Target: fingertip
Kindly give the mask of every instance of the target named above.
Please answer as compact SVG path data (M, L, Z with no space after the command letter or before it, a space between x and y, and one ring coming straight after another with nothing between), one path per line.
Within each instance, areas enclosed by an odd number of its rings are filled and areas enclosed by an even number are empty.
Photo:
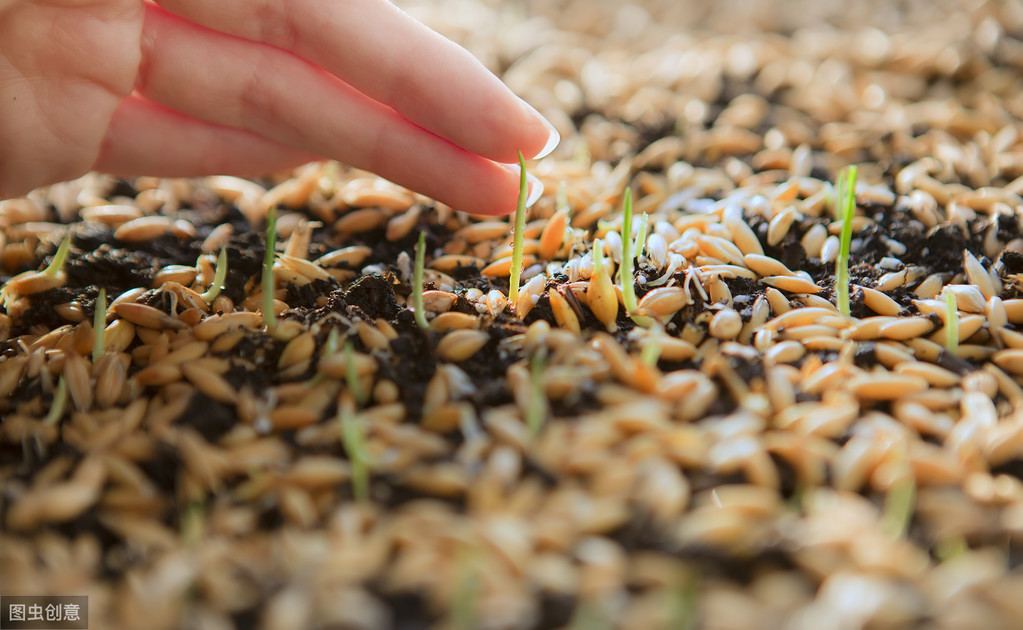
M550 154L558 145L560 141L560 134L551 122L544 117L539 111L523 99L519 99L528 116L532 120L533 125L544 130L543 132L535 133L536 138L535 143L538 144L541 139L544 143L541 149L527 159L540 159Z

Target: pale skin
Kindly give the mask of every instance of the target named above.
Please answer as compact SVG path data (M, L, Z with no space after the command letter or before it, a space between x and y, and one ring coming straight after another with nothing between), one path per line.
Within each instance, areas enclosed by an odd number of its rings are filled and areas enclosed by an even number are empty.
M480 214L513 213L518 190L518 169L510 167L520 150L528 158L547 153L558 140L551 126L465 50L423 26L385 0L55 0L0 0L0 200L24 194L35 187L74 178L93 170L119 175L194 176L209 174L260 175L325 157L363 168L459 209ZM539 182L532 182L531 197L539 193Z

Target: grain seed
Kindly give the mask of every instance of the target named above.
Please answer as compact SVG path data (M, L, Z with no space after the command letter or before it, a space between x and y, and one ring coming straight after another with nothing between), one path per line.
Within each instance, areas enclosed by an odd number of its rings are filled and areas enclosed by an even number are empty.
M708 331L711 336L718 339L735 339L738 335L742 328L742 320L740 315L733 309L729 308L725 308L718 311L711 320L708 327Z
M144 242L152 240L166 234L171 227L171 218L164 216L146 216L127 221L114 231L114 237L118 240L128 242Z
M445 332L451 330L473 328L477 326L478 321L475 316L465 313L450 311L437 315L430 323L430 327L437 332Z
M964 269L970 281L983 295L985 299L990 299L997 296L1001 291L1001 283L994 278L987 271L971 252L963 250L964 264Z
M784 264L777 260L767 256L755 254L746 254L743 259L746 266L761 276L795 276L796 274L787 268Z
M236 391L222 376L195 363L185 363L180 366L181 372L200 392L215 400L234 405L237 401L238 395Z
M489 333L479 330L465 329L463 330L454 330L446 334L437 345L437 353L447 361L456 362L464 361L474 355L486 345L490 338Z
M557 290L550 290L548 294L551 309L557 324L561 327L578 334L581 330L578 317L566 298Z
M867 398L877 400L893 400L927 390L928 382L922 377L910 374L887 372L877 372L854 376L848 382L848 389L855 395L861 398Z
M559 210L548 220L541 233L539 241L539 256L540 260L550 261L553 260L565 241L565 233L568 226L568 209ZM504 232L507 233L507 225Z
M181 321L153 307L136 303L125 302L113 306L110 310L114 314L139 326L156 330L169 329L181 329L187 327Z
M883 324L878 327L878 335L886 339L903 340L919 337L933 330L934 326L932 322L927 318L923 317L908 317L898 319L895 321Z
M760 279L760 282L770 287L793 293L818 293L824 289L815 284L811 281L799 276L768 276Z
M865 305L879 315L892 316L897 316L902 312L902 307L893 299L881 291L857 285L852 285L854 289L860 290L863 295L863 300Z

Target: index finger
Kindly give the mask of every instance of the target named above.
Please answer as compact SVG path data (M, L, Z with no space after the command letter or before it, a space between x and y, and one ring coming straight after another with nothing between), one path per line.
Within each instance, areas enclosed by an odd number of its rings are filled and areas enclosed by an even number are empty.
M500 162L514 162L520 149L526 156L541 157L552 151L559 139L556 131L537 111L516 96L465 49L437 34L385 0L330 1L310 0L156 0L165 9L208 28L287 50L321 67L373 99L396 110L402 117L476 154Z

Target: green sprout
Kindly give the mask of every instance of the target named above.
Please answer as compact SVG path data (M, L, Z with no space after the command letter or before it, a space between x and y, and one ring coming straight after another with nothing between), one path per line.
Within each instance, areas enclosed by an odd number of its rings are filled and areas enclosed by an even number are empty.
M59 273L66 261L71 239L70 233L61 242L51 262L44 271L45 274L50 275L55 275Z
M610 630L614 626L598 602L592 599L585 599L577 607L569 626L570 630Z
M427 329L429 325L426 318L423 299L424 281L425 253L425 232L421 231L416 246L412 293L414 313L415 321L420 329Z
M907 533L914 509L916 490L916 479L903 452L898 463L899 469L899 476L892 484L886 493L882 518L882 527L895 539L902 539Z
M332 327L325 342L323 352L324 356L333 356L339 350L339 335L338 328Z
M276 210L272 207L268 210L265 243L265 252L262 272L262 283L263 319L268 330L273 331L276 327L276 317L274 311L274 298L275 280L273 268L276 239Z
M648 227L648 222L649 218L647 213L643 213L640 219L640 225L635 238L635 242L633 248L634 255L638 256L642 253L645 247Z
M953 560L966 554L969 550L969 546L964 538L960 535L954 535L950 537L937 542L934 549L935 556L942 562Z
M67 385L62 374L59 378L56 389L49 412L43 421L43 425L51 425L56 424L63 414L67 403Z
M207 304L211 304L214 299L218 296L224 287L227 270L227 255L226 248L222 248L218 256L216 265L214 278L209 290L200 295Z
M364 405L368 399L368 394L363 388L360 382L355 363L355 356L354 349L350 341L344 345L346 372L346 384L357 404Z
M697 616L696 611L699 589L699 583L696 576L690 576L680 575L670 587L669 596L669 620L666 626L672 630L692 630L696 627Z
M836 274L835 287L837 299L837 305L840 313L846 317L850 317L849 286L849 263L852 223L856 207L855 198L855 188L857 177L857 166L851 166L839 176L836 204L842 223L839 251L836 263Z
M337 353L339 348L339 335L337 327L333 327L329 332L322 351L321 352L321 357L330 357ZM308 387L313 387L325 380L326 374L321 371L317 371L317 373L310 379L307 382Z
M622 257L620 269L620 280L622 284L623 301L627 313L631 316L639 308L635 292L632 227L633 210L631 189L626 188L624 195L622 231Z
M364 431L359 418L349 404L338 404L337 419L341 429L342 442L351 465L351 477L353 496L359 501L366 501L369 497L369 458L366 451Z
M525 220L525 203L527 199L527 182L525 160L520 150L518 154L520 171L520 181L518 201L516 210L513 240L512 261L509 280L509 304L517 304L523 255Z
M661 349L660 338L663 332L660 326L651 328L651 332L644 340L641 351L641 361L646 365L652 367L656 367L660 357Z
M462 548L457 555L457 568L458 577L450 613L450 624L446 626L454 630L471 630L477 627L478 611L478 602L480 594L480 583L470 550Z
M954 292L949 291L945 291L946 316L945 320L946 332L946 349L951 354L957 354L959 345L959 320L957 302Z
M567 185L565 181L561 181L556 194L556 210L569 210L570 208L567 191Z
M526 412L526 423L531 435L538 435L547 415L547 403L544 382L544 373L547 361L547 352L546 347L541 346L532 356L530 360L530 394Z
M105 326L107 307L106 295L105 288L101 288L95 303L94 322L93 321L94 335L94 341L92 355L93 363L96 364L104 354L105 348Z
M182 542L186 545L193 545L200 541L206 528L206 509L204 503L198 500L193 500L188 502L182 511L180 526L181 531L180 534Z

